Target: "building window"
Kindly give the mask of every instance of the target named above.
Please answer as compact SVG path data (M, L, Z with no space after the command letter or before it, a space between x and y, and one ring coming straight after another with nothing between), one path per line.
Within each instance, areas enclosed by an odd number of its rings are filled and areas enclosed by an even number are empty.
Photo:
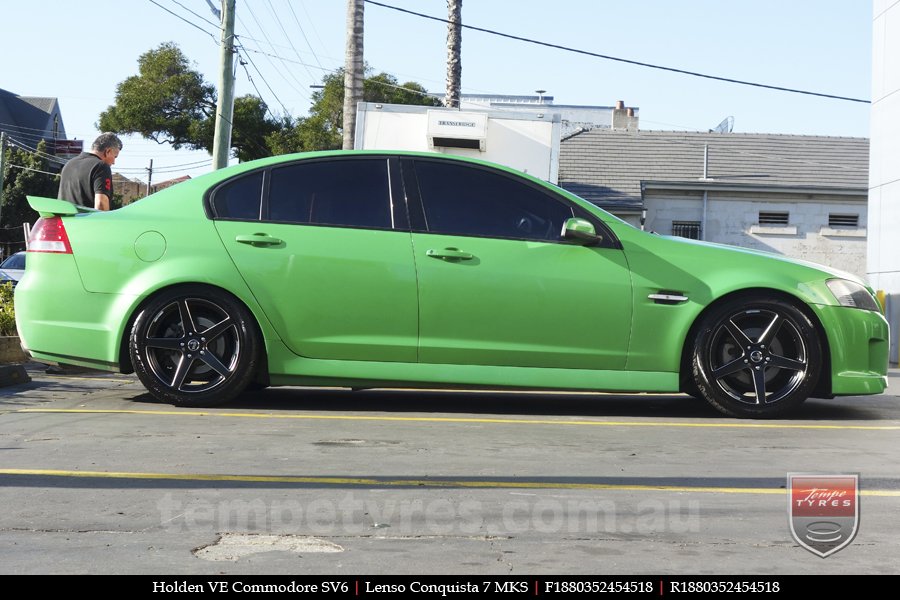
M700 222L694 221L673 221L672 226L672 235L685 238L698 240L701 239L701 226Z
M828 222L828 226L834 228L841 227L854 228L858 228L859 224L859 215L855 214L829 214Z
M758 224L761 225L783 225L785 226L789 224L789 213L785 212L759 211Z

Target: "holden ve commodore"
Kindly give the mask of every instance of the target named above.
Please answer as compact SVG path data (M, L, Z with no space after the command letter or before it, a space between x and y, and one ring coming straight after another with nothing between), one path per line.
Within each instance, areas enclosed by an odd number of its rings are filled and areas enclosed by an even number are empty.
M17 324L24 348L36 359L136 374L154 397L183 407L226 403L249 386L298 385L545 389L635 392L684 392L704 399L727 416L766 418L781 415L809 398L881 393L887 384L888 325L871 290L855 276L765 253L652 234L637 229L564 190L514 170L476 160L426 153L349 151L280 156L237 165L185 182L113 212L99 212L59 200L33 197L28 200L41 217L31 232L27 272L15 291Z

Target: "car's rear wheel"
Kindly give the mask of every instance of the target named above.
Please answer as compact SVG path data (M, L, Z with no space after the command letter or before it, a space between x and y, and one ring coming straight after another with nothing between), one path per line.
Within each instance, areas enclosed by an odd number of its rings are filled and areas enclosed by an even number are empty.
M796 408L805 401L817 383L821 370L822 348L816 328L806 314L789 302L760 295L751 295L726 302L707 314L696 331L692 357L694 382L701 395L716 409L731 417L768 418L779 416Z
M160 400L178 405L195 407L216 405L229 401L244 390L253 378L259 361L259 337L251 314L240 302L224 292L203 286L185 286L166 291L151 299L136 318L130 337L130 353L137 375L150 392Z

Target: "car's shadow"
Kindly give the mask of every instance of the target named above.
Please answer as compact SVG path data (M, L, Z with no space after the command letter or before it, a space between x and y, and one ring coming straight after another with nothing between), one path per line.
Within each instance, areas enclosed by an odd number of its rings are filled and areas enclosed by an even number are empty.
M683 394L660 395L656 394L607 394L413 390L360 390L300 388L286 387L246 392L227 404L221 405L214 410L228 411L241 410L376 413L475 415L572 416L598 418L617 418L728 419L705 402ZM784 418L792 420L834 421L872 421L899 417L895 408L888 409L888 398L876 396L864 399L830 400L810 399L795 412ZM137 403L163 404L146 392L132 399Z

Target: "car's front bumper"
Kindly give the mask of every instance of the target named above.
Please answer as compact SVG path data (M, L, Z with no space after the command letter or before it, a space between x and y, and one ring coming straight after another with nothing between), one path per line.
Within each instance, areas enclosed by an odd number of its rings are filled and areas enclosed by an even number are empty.
M831 382L830 394L836 395L879 394L887 388L887 377L889 346L889 326L883 315L877 312L837 306L813 305L814 309L825 330L830 350Z

